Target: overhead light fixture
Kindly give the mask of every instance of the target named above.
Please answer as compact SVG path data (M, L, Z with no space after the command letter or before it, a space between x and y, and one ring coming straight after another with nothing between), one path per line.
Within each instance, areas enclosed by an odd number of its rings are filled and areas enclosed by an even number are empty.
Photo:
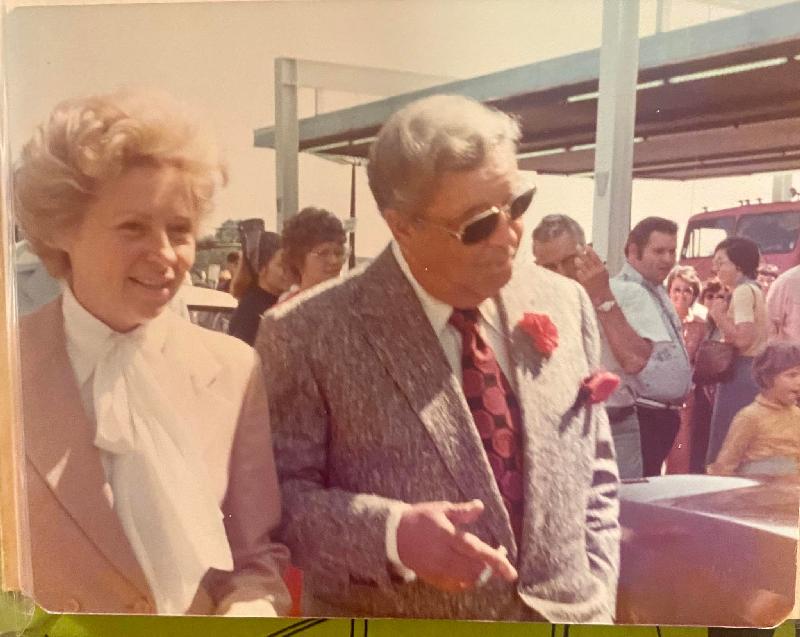
M668 79L669 83L676 84L697 80L729 75L760 69L777 66L788 62L788 57L779 57L753 62L722 67L698 72L675 76Z
M336 142L327 144L307 149L307 153L308 152L316 153L329 151L335 149L343 148L349 145L349 142Z
M518 154L517 156L518 160L525 159L558 154L566 152L566 148L562 147L557 147L559 148L554 148L535 151L526 152Z
M377 138L374 136L351 140L341 141L314 147L313 148L305 149L305 152L315 153L328 152L335 149L343 149L365 143L370 143Z
M572 103L591 100L599 98L599 91L596 91L567 97L567 103ZM661 79L640 83L636 87L637 91L645 90L659 87L664 85L665 81Z
M655 80L638 84L637 85L637 90L644 90L652 88L656 88L664 85L665 81L663 79Z
M599 91L594 91L596 92L592 92L571 96L567 97L567 103L574 103L578 102L591 100L599 98Z
M587 150L594 149L597 145L594 143L589 143L587 144L583 144L571 146L568 150L571 152Z

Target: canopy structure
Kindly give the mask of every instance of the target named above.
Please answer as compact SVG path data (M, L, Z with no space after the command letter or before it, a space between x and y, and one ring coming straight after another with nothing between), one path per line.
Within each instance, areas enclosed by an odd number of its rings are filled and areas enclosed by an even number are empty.
M687 179L800 169L800 1L701 25L654 35L640 40L633 173L634 178ZM389 115L405 104L428 94L446 93L467 95L518 116L524 133L519 150L520 168L547 174L593 174L600 49L595 49L465 80L454 81L299 121L299 150L332 157L365 158L374 135ZM275 127L255 130L255 146L275 148Z

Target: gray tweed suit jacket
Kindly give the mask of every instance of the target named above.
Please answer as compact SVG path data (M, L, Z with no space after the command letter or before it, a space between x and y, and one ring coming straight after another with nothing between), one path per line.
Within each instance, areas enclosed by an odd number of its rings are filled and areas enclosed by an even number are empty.
M366 269L275 308L263 318L256 344L264 363L276 459L283 498L282 536L305 575L305 614L526 620L544 618L553 622L611 622L614 616L619 559L618 475L605 409L599 406L574 406L580 383L598 363L599 342L593 309L580 285L533 265L518 263L513 278L496 299L506 327L512 370L509 380L517 394L523 412L526 509L522 542L517 547L507 514L460 386L410 284L388 248ZM504 545L520 576L514 585L492 579L485 587L462 593L443 593L419 581L408 585L394 577L386 557L385 522L392 503L445 500L455 502L482 499L486 511L470 530L492 546ZM543 358L517 324L525 311L547 313L559 329L559 345L550 358Z

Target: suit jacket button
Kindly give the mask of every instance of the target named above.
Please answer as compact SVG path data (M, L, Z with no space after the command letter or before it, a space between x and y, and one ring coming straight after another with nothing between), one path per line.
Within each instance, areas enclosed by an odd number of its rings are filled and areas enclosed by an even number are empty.
M74 598L70 598L65 602L64 607L64 612L69 613L74 613L80 611L81 607L79 601Z
M142 598L136 601L133 606L133 612L141 614L148 614L153 612L152 606L147 599Z

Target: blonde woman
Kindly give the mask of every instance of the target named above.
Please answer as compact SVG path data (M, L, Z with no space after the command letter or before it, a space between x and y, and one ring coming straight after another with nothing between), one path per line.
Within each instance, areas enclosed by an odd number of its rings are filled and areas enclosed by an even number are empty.
M211 209L216 188L226 177L213 145L183 109L163 96L123 92L61 102L24 148L12 176L17 218L32 247L51 273L66 283L62 296L21 321L22 384L34 597L46 610L127 613L280 615L289 604L280 573L287 550L269 540L281 514L260 364L254 352L239 340L195 326L166 308L193 264L199 222Z
M702 285L695 269L691 266L677 265L670 273L666 281L666 289L681 322L683 336L690 362L693 366L699 345L706 336L708 327L706 321L693 311L694 305L701 295ZM687 397L686 403L680 411L680 426L671 450L666 460L667 473L703 473L705 450L707 446L707 424L703 427L694 427L695 421L693 414L698 389L694 387ZM702 453L699 462L695 447L701 447Z

